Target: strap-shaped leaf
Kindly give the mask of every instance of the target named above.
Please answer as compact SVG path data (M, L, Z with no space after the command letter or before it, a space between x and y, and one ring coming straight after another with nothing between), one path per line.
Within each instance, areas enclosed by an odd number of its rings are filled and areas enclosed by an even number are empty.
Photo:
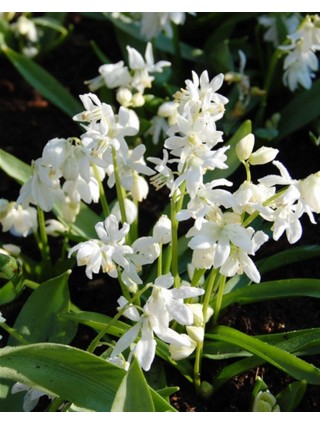
M96 411L110 411L115 395L124 376L125 371L90 353L68 346L50 343L42 343L16 347L7 347L0 350L0 374L1 378L23 383L46 393L58 396L65 400L71 401L77 406Z
M6 46L3 46L2 49L5 55L28 83L54 105L71 117L83 109L80 103L63 87L59 81L55 79L52 75L39 65L27 57L13 50Z
M224 295L222 303L222 308L225 308L230 305L235 303L242 304L246 304L282 298L295 297L303 297L301 296L320 298L320 279L296 278L298 279L288 279L265 282L241 288Z
M256 355L255 357L241 360L242 370L234 364L228 367L228 372L226 373L226 368L220 373L215 382L216 386L220 385L224 382L242 371L253 367L262 360L271 364L294 378L298 380L304 380L311 384L320 385L320 370L314 366L276 346L273 346L254 337L245 334L235 329L224 326L217 326L214 331L210 334L210 338L217 340L231 343Z

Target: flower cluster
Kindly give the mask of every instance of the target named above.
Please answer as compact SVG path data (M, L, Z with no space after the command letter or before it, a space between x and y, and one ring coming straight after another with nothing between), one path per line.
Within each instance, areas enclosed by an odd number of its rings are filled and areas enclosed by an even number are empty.
M151 88L154 78L153 73L161 73L164 67L170 66L170 62L166 61L160 61L155 64L151 43L148 42L145 53L145 58L133 47L127 46L128 56L128 67L121 60L115 64L105 64L99 67L99 76L87 82L91 91L95 91L100 87L105 86L111 89L117 89L116 99L121 105L127 107L140 107L145 103L144 96L145 89Z
M116 344L110 355L109 360L116 364L122 364L127 367L128 362L124 362L122 354L126 349L130 347L130 359L133 353L144 370L148 371L150 368L155 355L156 344L155 335L162 341L168 343L171 354L174 359L180 359L189 355L193 352L197 345L197 340L192 338L189 334L196 338L194 335L198 335L198 339L203 339L198 333L193 330L197 327L193 326L195 320L193 311L188 304L184 304L184 299L196 297L204 293L203 289L187 286L183 286L179 288L172 288L174 281L171 273L158 277L153 284L148 285L152 287L152 291L143 308L138 308L132 304L128 303L124 297L120 297L118 301L121 310L123 310L123 315L132 321L136 322L134 326L121 337ZM173 320L182 325L186 326L188 334L181 334L169 327L171 321Z
M289 45L280 46L280 48L288 53L284 61L284 71L283 80L285 85L288 86L291 91L295 91L298 87L300 85L306 89L310 89L312 85L312 81L318 68L318 59L315 53L320 50L320 19L318 15L305 16L305 18L294 33L291 33L288 37L290 41Z

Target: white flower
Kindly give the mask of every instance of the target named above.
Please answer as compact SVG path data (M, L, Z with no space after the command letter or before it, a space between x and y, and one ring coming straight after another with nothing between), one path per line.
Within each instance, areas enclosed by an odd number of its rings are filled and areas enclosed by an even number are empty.
M216 217L219 219L215 222L211 221L204 222L200 230L193 228L191 228L187 234L187 237L193 236L188 245L192 250L211 250L213 255L213 264L215 268L221 267L228 258L231 252L231 243L247 253L252 253L253 250L252 233L249 229L243 228L237 221L237 215L230 213L226 213Z
M12 24L12 28L15 30L16 34L25 36L30 42L35 43L38 41L38 35L36 27L34 23L29 19L25 16L23 15L18 18L16 22Z
M191 310L183 303L183 299L202 294L204 290L192 287L185 287L169 289L173 284L173 277L169 274L162 276L158 277L152 286L153 288L152 293L143 308L143 312L140 316L138 309L131 304L127 303L128 307L124 314L127 318L129 318L137 323L125 333L117 342L110 356L110 359L117 359L121 353L129 347L131 348L131 352L135 354L140 365L145 371L149 370L155 355L156 344L155 335L163 341L172 344L177 344L180 346L186 346L191 345L190 338L184 334L181 335L168 327L171 320L176 320L181 324L191 325L193 320L193 315ZM120 308L124 307L126 303L122 296L119 301Z
M0 217L0 222L2 226L3 232L10 231L13 235L26 237L32 232L37 230L38 225L37 216L37 212L35 208L29 206L25 207L21 205L17 205L15 202L7 203L7 207L5 213L3 211Z
M2 315L1 310L0 312L0 322L2 322L2 323L6 321L6 320Z
M141 34L146 37L147 40L150 40L158 35L163 30L171 39L172 35L172 31L171 22L177 25L182 25L185 20L185 12L142 12L141 15Z
M95 227L97 234L100 239L91 240L84 242L78 244L69 250L69 257L75 252L77 251L77 263L79 266L84 265L86 266L86 273L89 279L92 279L92 273L98 273L100 268L114 278L118 276L117 265L124 269L130 269L130 264L126 256L133 253L133 249L127 245L124 244L125 238L129 231L129 226L126 222L120 230L118 221L114 215L110 215L102 222L97 223Z
M130 200L130 199L126 198L124 201L125 210L126 214L127 222L128 224L132 224L136 219L138 214L138 209L135 203ZM116 217L119 222L122 220L121 215L120 206L118 201L117 200L112 208L111 213Z
M13 385L12 390L11 389L12 394L15 394L22 391L26 391L23 402L23 410L26 412L30 412L35 408L39 401L40 397L44 396L48 396L51 400L53 397L43 392L33 388L29 387L26 385L19 382L18 382Z
M181 360L190 356L197 346L197 341L196 341L188 335L184 334L181 335L185 337L185 339L184 343L178 342L174 342L170 344L169 348L170 354L173 360Z
M203 114L208 113L208 114L213 122L217 121L223 116L225 109L224 105L228 102L228 99L221 95L215 92L222 86L224 79L223 74L219 74L210 81L207 71L203 71L199 78L193 70L192 73L193 80L186 80L186 89L182 89L174 95L179 104L178 111L182 116L185 108L188 108L193 114L201 112Z
M320 213L320 172L310 175L299 183L299 188L302 200L311 208L311 210L318 214Z
M37 205L46 212L51 211L55 202L64 199L63 191L61 190L60 183L61 172L46 164L42 158L40 158L33 162L33 174L21 188L19 196L16 203L25 206L31 203Z
M68 229L67 228L67 227L57 220L53 219L49 219L48 221L47 219L45 223L46 227L46 233L51 236L56 237L60 236L62 234L66 233Z
M299 84L305 88L310 89L312 85L312 80L315 76L315 73L318 69L318 60L315 52L320 50L320 34L319 23L320 19L318 15L307 15L296 32L287 37L291 40L291 45L279 46L284 51L289 51L284 61L284 71L283 80L284 84L288 86L291 91L296 90Z

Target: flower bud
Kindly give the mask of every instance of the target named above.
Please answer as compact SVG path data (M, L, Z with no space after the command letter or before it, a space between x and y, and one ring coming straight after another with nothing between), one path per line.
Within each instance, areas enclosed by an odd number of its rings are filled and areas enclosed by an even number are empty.
M262 165L270 162L274 160L280 150L264 146L259 149L250 155L249 159L249 163L252 165Z
M138 214L138 210L136 205L130 199L126 198L124 201L127 222L128 224L132 224L136 219ZM111 211L112 214L115 215L119 222L121 221L121 215L120 206L118 201L117 200Z
M198 343L203 341L204 339L204 330L202 326L186 326L186 329L189 336L191 338L196 342Z
M135 93L132 98L132 106L135 107L140 107L144 105L145 101L144 97L142 93L138 92L139 93Z
M309 207L316 213L320 213L320 171L310 175L306 178L300 182L300 191L302 198Z
M252 152L254 146L255 140L254 135L251 133L246 136L240 140L236 146L236 152L238 157L241 162L246 161L250 156Z
M154 227L153 232L153 237L158 243L165 244L171 242L171 221L166 215L162 215L157 222Z
M48 219L45 224L46 224L46 232L49 236L56 237L60 236L60 235L65 233L67 230L67 229L62 223L57 220L53 219Z
M132 98L132 94L130 90L127 88L121 88L117 91L116 98L120 105L127 107L131 105Z
M254 400L253 407L253 412L277 412L281 411L279 406L276 402L276 398L267 390L265 391L260 391L257 395Z

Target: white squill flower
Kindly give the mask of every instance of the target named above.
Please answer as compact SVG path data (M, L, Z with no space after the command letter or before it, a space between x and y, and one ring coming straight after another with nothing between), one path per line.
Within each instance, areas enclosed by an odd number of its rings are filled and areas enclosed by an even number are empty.
M319 66L317 57L315 53L320 50L320 30L319 26L320 18L318 15L307 15L302 22L296 32L290 34L288 37L292 44L280 46L281 50L288 52L283 65L284 70L283 81L286 86L288 86L291 91L295 91L298 87L300 85L306 89L310 89L312 85L312 81Z
M158 35L162 31L166 33L171 39L172 35L172 23L179 25L183 25L185 21L185 12L141 12L141 34L146 37L147 40L150 40Z
M117 267L119 266L124 269L130 269L130 264L126 256L129 254L133 253L132 248L125 244L125 237L129 231L129 225L125 222L120 230L118 221L114 215L111 215L106 218L104 222L100 222L96 224L95 228L99 238L80 243L69 250L69 258L75 252L77 252L77 263L79 266L84 265L86 266L86 274L90 280L92 278L92 274L99 272L100 268L112 277L116 278L118 275Z
M29 235L32 231L36 231L38 226L37 216L37 212L35 208L30 206L23 207L22 205L18 205L14 202L9 202L3 199L0 199L0 222L2 226L2 229L4 232L9 231L16 236L21 236L25 237Z

